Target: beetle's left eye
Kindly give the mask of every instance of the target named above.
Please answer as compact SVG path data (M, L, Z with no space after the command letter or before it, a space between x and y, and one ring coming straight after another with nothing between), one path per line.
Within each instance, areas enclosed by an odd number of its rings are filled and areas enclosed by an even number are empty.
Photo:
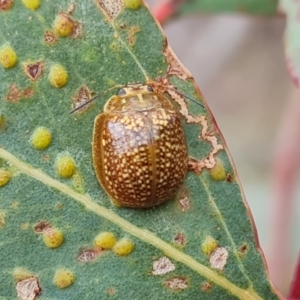
M122 96L126 95L126 93L125 89L120 89L118 92L119 97L120 96Z
M153 87L149 85L148 84L147 89L148 91L153 92Z

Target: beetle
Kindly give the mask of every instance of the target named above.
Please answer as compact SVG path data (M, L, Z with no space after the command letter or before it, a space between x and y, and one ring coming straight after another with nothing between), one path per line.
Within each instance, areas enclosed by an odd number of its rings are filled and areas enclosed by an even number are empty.
M143 84L129 84L119 90L118 94L108 99L101 113L96 116L94 123L92 147L93 165L98 180L104 190L118 207L147 208L156 206L174 197L183 183L188 169L188 151L180 116L169 99L162 94L154 91L151 85Z

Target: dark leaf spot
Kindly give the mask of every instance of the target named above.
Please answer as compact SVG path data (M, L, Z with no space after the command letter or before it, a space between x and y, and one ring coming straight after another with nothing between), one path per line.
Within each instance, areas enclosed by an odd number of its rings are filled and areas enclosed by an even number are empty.
M42 221L40 222L35 225L34 225L33 229L35 233L41 233L41 234L47 231L49 231L49 229L52 229L52 225L48 222L46 221Z
M96 260L99 255L104 251L100 249L81 249L79 252L78 256L77 254L77 259L78 261L86 263L89 262Z
M47 44L53 44L57 42L57 38L55 34L51 31L46 31L44 34L44 42Z
M30 64L26 64L25 67L25 73L31 80L35 81L42 75L43 71L43 69L44 65L42 61L40 61Z
M212 288L212 287L211 283L210 283L206 281L207 282L203 282L201 285L201 290L204 292L209 292Z

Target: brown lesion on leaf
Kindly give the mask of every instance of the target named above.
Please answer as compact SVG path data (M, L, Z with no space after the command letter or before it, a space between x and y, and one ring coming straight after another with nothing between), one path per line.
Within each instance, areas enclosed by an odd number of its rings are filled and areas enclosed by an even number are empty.
M174 238L174 244L182 248L183 247L186 245L186 237L184 233L180 232L179 233L178 232Z
M183 290L189 287L189 282L187 277L183 276L177 276L173 277L164 281L164 285L168 288L172 290L179 291Z
M105 16L109 21L114 21L114 20L120 13L123 9L123 0L113 0L115 1L107 0L95 0L97 6L100 10Z
M7 102L17 102L23 98L31 98L34 94L34 90L30 87L24 89L24 90L20 88L15 84L14 83L9 86L7 94L5 98Z
M14 2L14 0L0 0L0 11L9 10L12 6Z
M49 45L51 45L55 44L58 40L58 39L54 32L49 30L47 30L46 32L45 30L44 37L44 42Z
M215 249L210 256L209 261L212 268L222 271L226 265L229 254L227 249L223 247L219 247Z
M136 42L136 34L141 30L139 26L129 26L125 23L121 23L121 24L117 26L122 30L126 31L127 33L127 42L130 46L134 46Z
M76 258L78 262L88 263L96 260L101 253L105 251L100 248L93 248L87 249L89 248L83 248L85 249L80 249L80 250Z
M140 27L136 26L131 26L133 27L129 27L128 31L128 35L127 39L128 43L130 46L134 46L136 42L136 33L140 32Z
M42 155L44 156L42 157L44 161L49 162L50 160L50 156L48 154L44 154L46 155Z
M110 287L106 290L106 294L110 296L112 296L116 294L116 289L114 287Z
M72 110L76 109L77 108L82 105L85 105L81 108L79 109L74 113L81 113L88 109L92 103L90 103L86 105L83 104L87 103L92 97L92 94L88 87L85 85L84 85L79 88L79 89L76 93L76 94L72 96Z
M243 244L239 247L238 252L239 256L242 257L246 255L248 253L249 249L249 245L246 243Z
M83 24L81 22L75 21L74 22L74 26L71 34L71 38L76 39L82 37L83 33Z
M128 25L125 23L120 23L119 28L122 30L127 29Z
M33 97L34 93L34 90L30 87L26 88L23 90L23 97L25 98L29 98Z
M9 102L16 102L20 100L22 96L22 90L15 84L11 84L9 87L8 92L5 99Z
M25 73L31 80L35 81L40 77L42 76L44 67L44 62L42 61L36 61L38 62L30 63L24 63L24 69Z
M37 297L42 291L41 286L40 288L39 282L37 277L31 277L17 282L16 287L17 295L19 299L24 300L33 300L37 299Z
M38 234L42 234L48 231L53 229L52 223L51 225L48 221L41 221L36 224L35 224L33 228L34 232Z
M204 282L202 282L200 286L201 290L204 292L210 292L212 288L212 284L210 282L206 281Z
M170 77L170 75L174 75L183 80L191 79L192 77L191 73L181 64L179 60L176 56L172 49L167 45L167 42L163 52L163 53L166 58L168 65L167 73Z
M229 172L226 176L226 181L230 183L233 182L234 178L235 177L231 174Z
M152 275L162 275L166 274L175 270L175 266L168 258L164 256L153 262L152 271Z

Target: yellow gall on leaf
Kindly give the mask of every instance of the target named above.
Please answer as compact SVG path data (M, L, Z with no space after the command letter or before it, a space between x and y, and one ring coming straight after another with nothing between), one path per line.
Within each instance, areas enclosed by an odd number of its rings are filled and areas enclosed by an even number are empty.
M140 8L142 6L143 2L142 0L124 0L124 4L126 8L132 9L134 10Z
M39 8L41 4L41 1L39 0L22 0L22 1L26 8L33 10L35 10Z
M58 64L56 64L51 67L49 75L49 80L51 84L52 85L57 88L60 88L66 85L68 80L68 74L64 67Z
M52 139L52 135L50 131L47 128L43 127L38 127L33 133L30 140L32 146L37 149L39 150L43 150L47 148L51 143Z
M0 49L0 64L1 64L3 68L8 69L14 67L17 61L17 56L15 52L10 45L6 44L7 45L3 45Z
M64 238L63 233L58 229L54 229L56 228L49 230L44 232L43 236L43 240L45 245L50 248L56 248L60 246L63 242Z
M70 16L68 14L64 13L59 13L61 14L58 14L54 22L54 29L57 35L61 36L62 37L66 37L71 35L73 31L74 27L74 22Z
M219 160L217 160L217 162L215 166L211 169L209 171L210 175L213 180L218 181L224 180L226 179L226 175L223 163Z
M69 156L61 156L57 158L56 163L56 169L59 176L63 178L68 178L72 177L76 170L76 166L74 160Z
M21 281L34 276L33 274L26 269L22 268L16 268L13 272L13 276L15 281Z
M114 245L113 250L116 255L121 256L126 256L130 254L134 249L134 244L132 240L128 238L123 238L120 240Z
M11 173L8 171L2 168L0 168L0 187L2 187L6 185L9 181L11 177Z
M75 279L75 275L70 270L66 269L59 269L61 270L57 270L54 276L53 282L58 288L63 289L68 287L74 283Z
M116 238L114 234L111 232L102 232L96 236L94 240L94 245L95 247L105 249L105 250L110 249L114 246L116 242Z
M218 247L218 243L213 237L209 236L207 236L201 247L202 251L205 255L209 255Z

